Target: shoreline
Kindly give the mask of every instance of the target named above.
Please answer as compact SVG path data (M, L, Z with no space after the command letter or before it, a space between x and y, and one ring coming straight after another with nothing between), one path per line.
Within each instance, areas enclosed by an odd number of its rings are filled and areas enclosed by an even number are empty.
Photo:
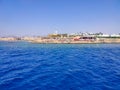
M98 37L90 39L81 39L67 38L48 38L36 37L32 37L25 39L27 38L18 38L10 37L6 37L4 38L0 38L0 41L13 42L21 41L26 42L34 43L43 44L120 44L120 38L119 37L117 38L113 38L109 37L105 38L98 38Z
M0 42L8 42L12 43L17 42L28 42L34 44L120 44L120 42L74 42L68 43L64 43L58 42L60 43L52 42L34 42L30 41L18 40L12 41L8 40L2 41L4 40L0 40Z

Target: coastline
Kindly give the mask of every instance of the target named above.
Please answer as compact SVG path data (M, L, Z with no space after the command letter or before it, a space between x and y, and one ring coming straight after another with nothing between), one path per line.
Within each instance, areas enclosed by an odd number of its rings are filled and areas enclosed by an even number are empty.
M23 41L32 43L45 44L120 44L120 38L103 38L89 39L81 39L77 41L76 41L72 38L61 38L55 39L51 38L47 39L49 38L45 39L46 38L42 39L44 38L31 38L23 39L13 38L15 37L10 38L6 37L8 38L0 38L0 41L14 42L19 41Z

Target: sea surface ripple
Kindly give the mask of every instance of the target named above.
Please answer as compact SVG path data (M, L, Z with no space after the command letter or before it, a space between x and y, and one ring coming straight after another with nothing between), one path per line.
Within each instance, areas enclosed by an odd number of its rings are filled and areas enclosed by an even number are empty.
M0 42L0 90L120 90L120 44L35 44L24 42Z

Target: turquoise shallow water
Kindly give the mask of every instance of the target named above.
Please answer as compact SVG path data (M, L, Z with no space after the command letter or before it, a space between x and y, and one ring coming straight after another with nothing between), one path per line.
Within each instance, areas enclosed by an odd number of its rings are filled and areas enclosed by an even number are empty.
M120 90L120 44L35 44L24 42L0 42L0 90Z

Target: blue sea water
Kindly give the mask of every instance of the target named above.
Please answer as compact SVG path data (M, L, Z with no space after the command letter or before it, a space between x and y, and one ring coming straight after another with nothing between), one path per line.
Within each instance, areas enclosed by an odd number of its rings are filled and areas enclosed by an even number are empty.
M120 90L120 44L34 44L26 42L0 42L0 90Z

